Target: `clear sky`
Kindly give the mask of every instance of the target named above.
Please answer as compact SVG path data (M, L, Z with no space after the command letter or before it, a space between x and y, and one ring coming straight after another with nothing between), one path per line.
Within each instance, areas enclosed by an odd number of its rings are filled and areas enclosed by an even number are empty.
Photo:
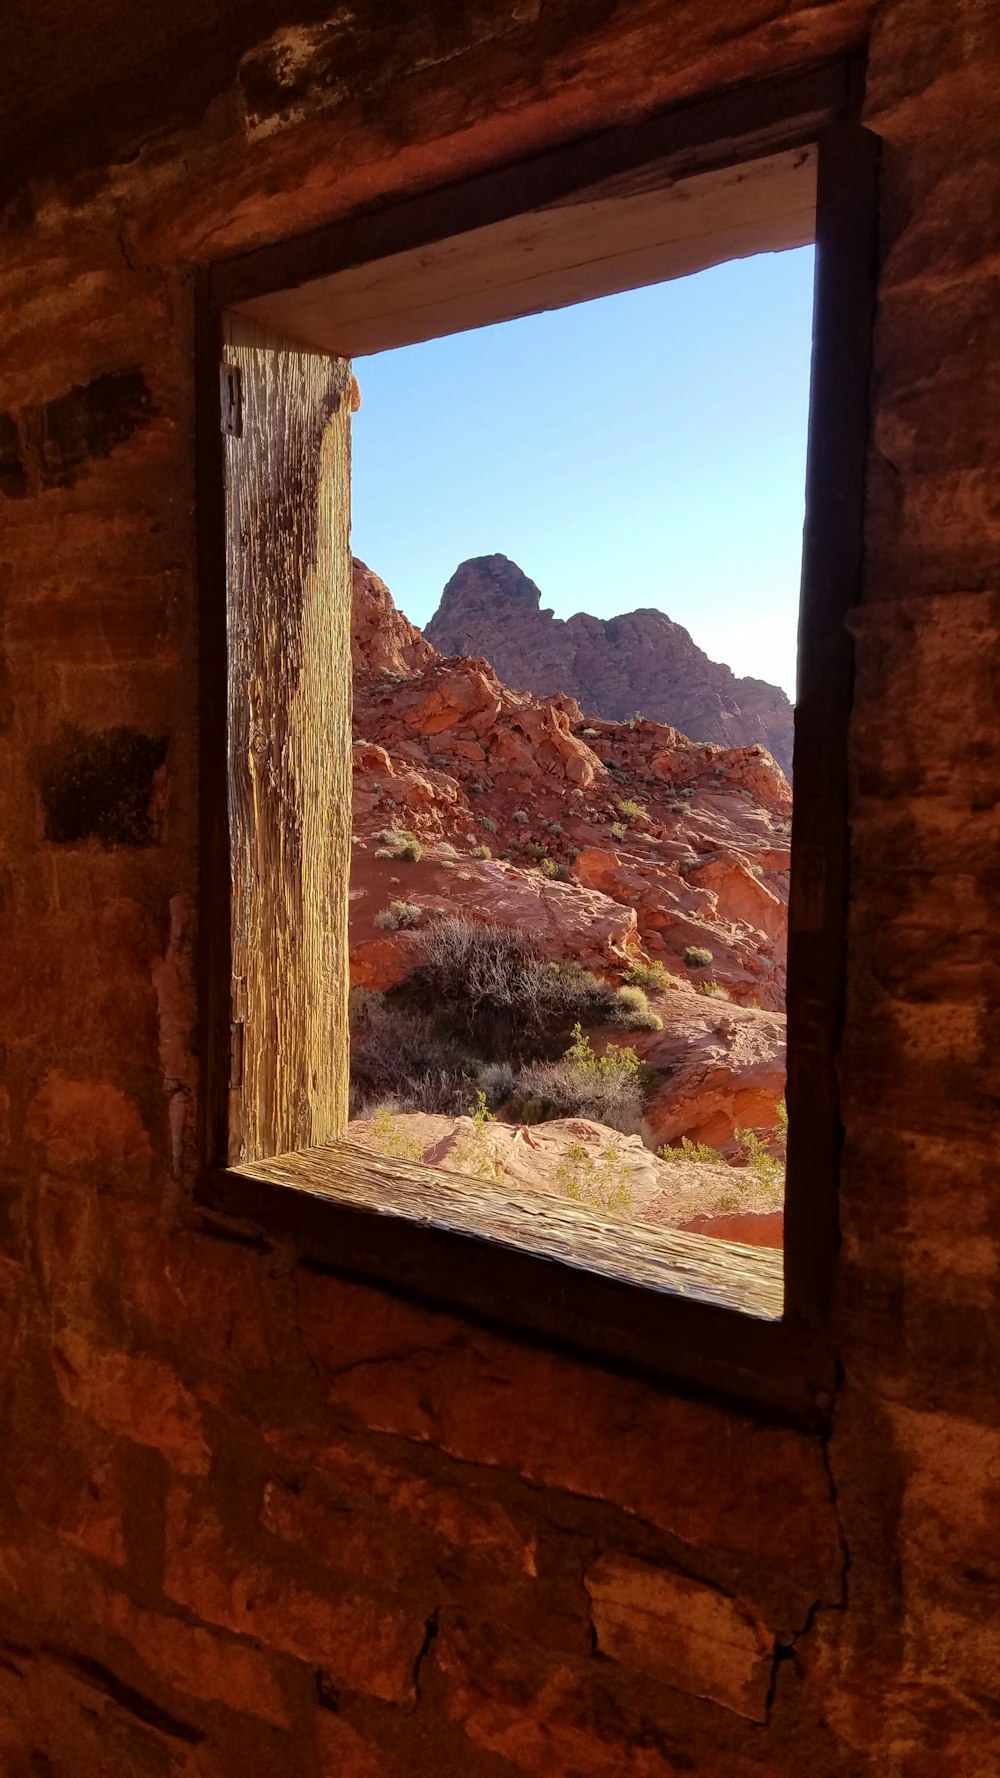
M652 605L684 625L711 657L794 691L795 639L801 547L812 298L812 247L725 263L685 279L356 360L363 405L354 422L353 550L388 583L398 606L419 626L428 623L451 572L468 556L502 553L513 559L541 588L542 604L564 619L581 610L602 617Z

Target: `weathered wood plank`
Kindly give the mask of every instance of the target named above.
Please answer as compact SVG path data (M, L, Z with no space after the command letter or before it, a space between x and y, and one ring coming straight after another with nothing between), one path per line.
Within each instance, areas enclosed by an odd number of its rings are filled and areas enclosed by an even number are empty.
M224 325L225 357L242 379L242 430L225 441L227 572L229 821L232 895L232 1013L234 1032L229 1131L229 1159L253 1159L334 1139L346 1125L348 1070L347 896L350 860L350 364L269 336L245 320L228 315Z
M815 149L806 147L678 180L669 163L656 162L532 211L466 231L432 244L340 270L297 287L247 301L241 310L258 321L326 349L357 356L570 304L689 274L750 253L780 250L812 241L815 223Z
M403 1219L410 1224L479 1237L485 1243L536 1255L608 1279L732 1309L767 1320L780 1319L783 1300L783 1264L780 1252L634 1223L623 1217L595 1212L582 1204L502 1183L488 1182L417 1163L379 1156L348 1142L339 1142L239 1166L234 1173L385 1217Z

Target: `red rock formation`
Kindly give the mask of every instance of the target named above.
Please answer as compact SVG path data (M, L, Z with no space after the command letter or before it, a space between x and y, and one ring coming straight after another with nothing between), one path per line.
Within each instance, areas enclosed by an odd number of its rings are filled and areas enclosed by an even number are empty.
M355 670L406 674L435 658L436 651L398 609L385 583L358 558L353 558L353 591L351 641L353 666Z
M693 744L672 728L652 722L585 722L572 699L512 692L484 659L443 659L395 609L387 587L359 562L354 577L355 696L354 827L351 890L352 982L380 989L401 981L413 966L420 938L414 929L387 930L380 918L394 900L409 903L424 924L445 910L530 931L545 956L574 959L616 981L640 955L662 963L673 984L654 996L663 1030L633 1040L661 1081L647 1102L648 1134L653 1144L686 1136L724 1147L739 1127L772 1127L784 1084L784 957L791 798L787 780L761 745L733 749ZM415 835L421 856L412 860L379 837L390 829ZM710 956L704 965L685 961L691 947Z
M439 608L427 627L426 638L447 655L486 656L506 684L542 695L563 693L577 700L583 710L620 723L640 712L693 738L731 747L763 742L786 772L791 770L793 709L783 690L756 678L737 678L728 666L711 661L693 641L689 633L659 610L645 608L604 620L580 613L565 621L540 606L540 589L505 555L492 555L463 561L445 587Z

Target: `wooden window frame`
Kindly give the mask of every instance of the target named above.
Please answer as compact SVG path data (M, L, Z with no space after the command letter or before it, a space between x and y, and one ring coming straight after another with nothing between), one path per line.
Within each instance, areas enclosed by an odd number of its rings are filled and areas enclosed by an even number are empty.
M847 738L854 662L846 617L859 595L877 246L877 140L856 122L864 70L854 58L700 100L572 145L206 268L199 278L196 307L199 493L202 927L201 1173L195 1209L245 1239L248 1230L291 1243L305 1264L360 1278L603 1362L708 1388L805 1423L814 1418L835 1376L826 1330L838 1236L837 1197L841 1140L836 1064L843 1016L848 855ZM233 1165L229 1161L232 963L227 730L226 523L220 446L219 385L227 313L336 270L443 240L661 160L682 176L817 144L816 287L800 620L787 988L789 1128L783 1278L766 1249L755 1255L705 1237L638 1228L624 1263L607 1264L595 1218L575 1205L549 1207L541 1249L523 1233L549 1201L507 1189L455 1210L455 1176L373 1155L340 1141Z

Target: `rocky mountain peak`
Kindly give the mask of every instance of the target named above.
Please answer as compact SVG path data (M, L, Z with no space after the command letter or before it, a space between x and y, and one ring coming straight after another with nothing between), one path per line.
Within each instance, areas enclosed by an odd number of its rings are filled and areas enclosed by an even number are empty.
M565 621L541 606L541 590L516 564L500 554L464 560L446 584L439 607L425 631L426 639L443 654L486 658L507 685L542 697L561 693L576 700L587 715L619 723L640 714L676 728L692 740L732 746L765 745L787 774L791 771L793 711L782 689L752 677L737 677L727 665L712 661L685 630L662 611L647 605L605 620L581 612Z

